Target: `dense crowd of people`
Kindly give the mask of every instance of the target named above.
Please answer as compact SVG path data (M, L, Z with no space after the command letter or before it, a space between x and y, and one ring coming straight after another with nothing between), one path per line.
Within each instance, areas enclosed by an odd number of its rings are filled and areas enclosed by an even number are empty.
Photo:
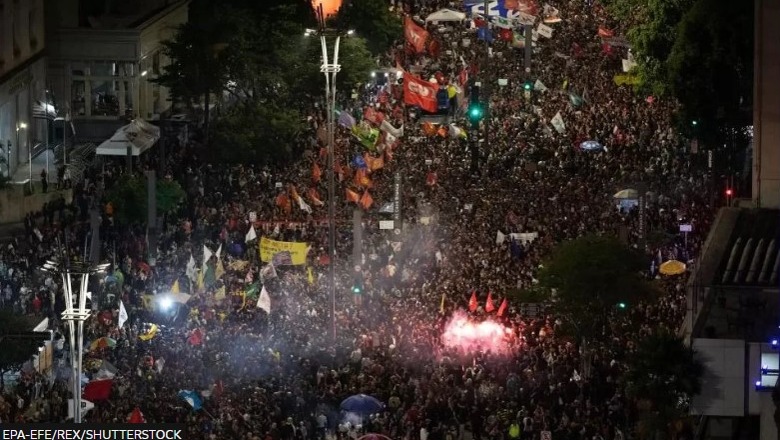
M433 132L405 109L400 85L370 84L356 100L343 99L339 107L354 114L369 107L382 112L392 127L404 127L399 142L369 154L385 162L366 176L353 159L366 151L342 125L337 134L337 259L329 261L325 200L327 168L323 131L326 118L321 101L309 107L308 134L297 147L301 161L285 168L201 163L196 142L183 143L170 157L167 179L177 180L188 194L179 213L167 216L153 263L143 226L116 224L104 193L124 172L119 164L105 163L74 185L74 203L56 202L25 219L26 234L0 251L1 303L20 313L51 317L56 326L61 285L36 269L66 238L75 257L82 251L91 209L101 209L104 256L113 262L111 273L100 281L101 300L94 299L97 319L89 321L89 341L109 336L117 345L91 350L84 365L113 364L111 394L85 415L89 422L122 422L141 412L146 422L186 422L192 438L300 439L357 437L371 431L396 439L539 438L541 431L551 431L553 439L629 439L635 410L620 382L626 359L642 336L660 327L678 328L685 312L684 280L657 278L665 297L637 305L612 319L612 342L598 347L585 372L579 349L572 339L559 336L560 318L543 313L533 316L520 314L520 304L512 303L502 319L519 342L507 356L480 352L464 356L441 347L442 327L455 310L465 309L472 291L478 291L479 301L535 286L538 267L558 242L588 234L614 234L647 253L650 276L661 260L694 259L713 217L705 170L699 168L672 127L675 103L639 96L629 87L614 84L628 49L597 37L599 26L621 34L597 2L552 2L561 18L551 38L538 37L529 77L523 71L523 50L497 38L488 49L470 23L428 23L428 30L440 46L438 57L410 53L399 46L381 61L456 85L464 69L489 87L489 109L478 173L472 173L468 141ZM0 403L0 421L62 421L68 396L67 355L60 349L50 378L28 370ZM612 194L641 182L648 192L642 228L674 236L682 220L696 225L685 246L679 237L642 249L638 209L618 209ZM310 244L306 266L270 265L259 258L257 240L245 241L251 225L259 237ZM361 261L352 260L352 209L362 209L342 196L347 189L370 194L374 203L365 209ZM338 406L344 397L365 392L386 404L384 412L346 421ZM393 173L402 172L403 231L379 230L380 208L394 199ZM327 274L331 263L337 272L337 340L331 342ZM154 305L175 286L192 295L168 311ZM200 392L203 408L195 408L177 395L180 390ZM256 306L260 281L271 299L270 313ZM496 241L497 233L535 233L533 239ZM445 4L429 1L413 13L423 18ZM461 105L449 120L469 132ZM601 151L584 151L579 146L590 139L606 147ZM139 168L156 168L157 155L150 151ZM528 79L545 85L524 96L523 86ZM118 328L120 299L130 318ZM566 128L560 132L550 120L559 112ZM96 365L86 372L93 381L101 370ZM217 255L203 262L204 246ZM204 274L192 274L191 257ZM298 196L312 209L299 209ZM358 279L362 292L351 292ZM149 333L152 321L160 330Z

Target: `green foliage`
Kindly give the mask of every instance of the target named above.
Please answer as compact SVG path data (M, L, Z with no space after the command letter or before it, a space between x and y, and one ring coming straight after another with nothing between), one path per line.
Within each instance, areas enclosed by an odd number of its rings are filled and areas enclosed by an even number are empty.
M147 179L143 177L125 175L108 190L106 197L107 201L111 202L114 208L115 217L117 221L124 224L145 222L148 218ZM185 193L180 184L172 180L157 180L156 201L158 213L165 214L174 211L184 199Z
M626 373L624 377L628 396L641 403L640 407L645 413L640 419L640 428L644 431L655 431L662 430L670 423L680 417L686 415L690 399L701 392L701 378L705 371L704 365L694 350L687 346L681 338L667 331L661 331L642 339L634 352L628 357Z
M275 105L264 105L247 103L238 105L217 121L214 127L214 142L215 148L210 149L214 158L229 163L240 163L244 162L261 163L280 163L290 160L293 152L292 147L295 139L302 128L302 121L299 113L293 109L280 107Z
M341 29L352 29L361 37L367 39L367 46L372 54L379 55L388 50L396 39L402 34L402 23L400 19L389 11L387 2L383 0L357 0L346 3L340 10L335 22Z
M341 37L339 53L339 62L341 69L337 76L337 92L342 93L347 93L369 80L371 71L375 69L376 65L373 57L367 48L367 43L365 39L358 36ZM319 37L309 37L305 39L307 45L305 55L299 69L294 72L298 73L290 81L292 88L302 93L307 93L313 95L322 95L324 91L324 79L320 69L322 54L321 43ZM329 56L332 56L334 38L328 38Z
M609 314L620 303L625 303L629 306L649 297L651 290L649 285L641 278L640 271L644 266L641 254L633 251L613 237L587 236L562 243L556 248L540 272L540 287L555 291L554 306L565 318L579 339L600 339Z

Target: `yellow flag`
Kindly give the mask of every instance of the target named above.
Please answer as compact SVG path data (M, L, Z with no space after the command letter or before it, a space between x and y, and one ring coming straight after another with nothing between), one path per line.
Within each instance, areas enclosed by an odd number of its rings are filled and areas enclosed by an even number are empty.
M445 313L445 293L442 293L440 308L440 313L443 314Z
M226 297L226 290L225 286L221 286L216 292L215 295L215 300L219 302L223 301Z
M218 281L225 273L225 269L222 260L218 260L215 271L215 277Z
M177 294L180 293L180 288L178 278L174 283L171 288L171 293Z
M153 308L154 302L153 295L148 295L144 294L142 298L143 302L143 306L145 310L152 310Z
M205 270L202 270L198 272L197 287L199 291L203 291L205 286L204 277Z
M145 333L140 335L139 334L139 339L143 340L144 341L148 341L154 338L156 335L158 331L158 327L156 324L152 324L151 328Z
M309 285L313 285L315 283L315 279L313 274L313 270L311 266L310 265L307 269L308 275L308 281Z

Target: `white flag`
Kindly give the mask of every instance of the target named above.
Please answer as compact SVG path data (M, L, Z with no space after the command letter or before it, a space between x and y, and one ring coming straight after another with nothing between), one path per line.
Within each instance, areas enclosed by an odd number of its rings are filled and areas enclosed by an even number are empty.
M549 89L538 79L537 79L534 85L534 90L535 90L543 92Z
M308 213L312 213L312 208L304 201L302 197L298 197L297 200L300 209Z
M248 243L253 240L257 239L257 237L255 229L253 225L252 225L247 233L245 237L245 242Z
M563 134L565 131L565 125L562 117L560 112L558 112L552 119L550 122L558 133Z
M549 39L550 38L552 37L553 29L550 27L542 23L539 23L536 30L538 34L539 35Z
M203 261L202 265L204 269L205 270L207 262L209 261L213 254L210 250L205 244L203 247Z
M81 401L81 414L82 416L95 407L94 403L83 399ZM75 410L74 412L75 406L75 399L68 399L68 418L70 419L74 418Z
M219 260L221 259L222 246L221 242L220 244L217 251L216 251L215 255L218 261Z
M496 242L497 245L499 245L505 242L505 241L506 236L501 231L497 231Z
M266 313L270 314L271 308L271 302L270 297L266 288L264 284L257 302L257 308L263 309Z
M128 319L128 314L124 306L122 301L120 300L119 308L118 323L119 328L122 328L124 324Z
M194 282L197 278L197 272L196 263L192 254L191 255L186 267L186 274L189 279Z

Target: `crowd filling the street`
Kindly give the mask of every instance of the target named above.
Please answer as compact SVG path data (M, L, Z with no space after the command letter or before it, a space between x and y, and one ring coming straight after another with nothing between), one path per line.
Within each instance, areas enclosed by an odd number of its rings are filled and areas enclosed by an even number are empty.
M355 93L338 94L334 151L336 222L336 259L330 258L328 247L328 140L324 97L311 98L304 131L292 151L299 159L289 166L205 163L198 133L163 152L154 148L138 158L137 175L157 168L164 153L166 168L158 180L179 182L186 194L178 210L165 216L152 250L145 225L118 222L107 190L127 172L124 158L93 165L72 186L72 203L60 198L25 217L25 232L0 249L0 307L49 321L55 332L54 360L50 373L26 367L0 397L0 422L61 422L67 420L71 378L61 279L39 269L67 243L71 257L82 258L92 211L100 212L101 259L111 263L106 275L92 277L92 318L86 322L83 399L92 405L83 417L86 423L183 423L190 439L300 439L357 438L372 432L394 439L444 440L538 438L613 440L630 438L637 409L627 398L623 379L627 362L643 337L662 328L676 333L686 313L686 276L661 276L657 268L667 260L696 261L716 210L706 166L684 147L691 143L674 130L675 102L635 93L622 66L632 56L619 37L624 31L597 2L558 2L518 16L544 26L534 31L530 73L526 72L523 28L494 21L490 36L474 14L462 21L424 21L449 2L426 1L407 16L399 44L377 60L377 73ZM537 288L539 270L558 244L582 236L614 236L647 258L643 275L661 294L610 313L602 341L590 345L586 361L581 343L562 330L565 319L540 304L525 304L517 293ZM426 114L426 87L446 91L445 105L436 119ZM486 117L472 125L466 110L478 86ZM335 341L330 316L329 269L335 269ZM360 251L354 254L354 210L362 211ZM647 238L657 230L676 237L657 243ZM678 234L680 222L694 226L685 239ZM482 339L463 336L464 329L481 332ZM642 209L628 200L642 199Z

